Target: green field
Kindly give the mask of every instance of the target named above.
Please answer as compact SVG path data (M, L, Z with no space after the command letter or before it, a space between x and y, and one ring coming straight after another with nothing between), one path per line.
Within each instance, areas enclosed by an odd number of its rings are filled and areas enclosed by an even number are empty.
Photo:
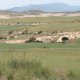
M80 29L80 17L48 17L44 18L28 18L14 19L10 19L6 20L2 19L0 21L1 23L5 23L2 25L0 26L0 30L20 30L26 28L31 32L34 31L41 31L39 30L48 31L58 30L61 31L79 31ZM49 23L46 25L37 25L33 26L35 25L29 26L25 25L25 22L26 23L31 23L29 24L34 23ZM19 25L21 26L17 25L17 23L20 24L18 23L23 23L24 25ZM14 23L15 23L15 26L11 26L10 24ZM6 24L7 23L10 25L7 26L3 25Z
M77 40L70 43L34 43L16 44L0 44L0 80L80 80L80 40ZM38 22L42 22L49 23L46 25L31 26L15 25L14 26L8 25L0 25L0 34L2 34L6 32L6 31L15 30L21 30L26 28L31 32L43 30L41 31L48 31L48 32L56 30L63 31L79 31L80 29L80 17L48 17L46 18L34 18L18 19L0 20L0 22L8 23L10 24L19 22L20 23L29 23Z
M53 48L33 48L17 49L11 49L13 48L5 49L1 49L0 52L0 69L3 74L8 76L9 77L12 75L9 75L6 74L7 72L11 74L13 72L12 70L16 68L14 67L18 67L18 63L17 63L11 62L13 67L13 68L10 67L9 69L9 66L7 64L11 63L9 62L13 60L14 62L16 59L16 62L19 61L19 62L21 61L25 62L26 61L33 62L31 63L35 62L40 63L44 68L42 69L41 70L44 71L43 69L46 68L44 69L48 69L46 71L49 70L50 74L50 76L49 75L49 74L47 75L52 78L51 80L57 80L53 78L55 78L55 77L59 79L60 80L65 79L63 80L67 80L67 78L70 78L68 80L80 80L80 74L79 76L80 72L80 49L79 47L73 48L68 48L66 45L66 48L62 48L64 47L60 48L60 46L58 49L57 47ZM15 74L11 76L13 76L15 79L16 80L18 80L17 78L19 77L20 80L19 74L20 75L22 75L22 78L20 79L23 79L25 74L25 76L27 76L27 75L26 72L27 74L26 70L29 68L26 67L25 69L19 68L23 70L21 71L22 70L18 70L16 71L15 69ZM41 72L42 73L38 72L40 73L39 76L41 76L41 79L39 80L45 80L47 79L42 79L42 76L44 76L45 77L43 73ZM36 70L37 72L37 68L40 66L36 66ZM28 77L26 77L27 78L23 80L28 80ZM29 80L34 80L33 77ZM36 64L32 64L33 67ZM31 74L28 74L29 78ZM24 64L22 63L23 66L25 66L23 65L27 63L24 63ZM15 80L14 79L9 79L11 80ZM26 73L24 74L23 75L23 72ZM17 77L16 78L15 77L17 74ZM35 69L35 67L32 68ZM33 71L33 70L31 71L32 73ZM32 69L31 67L30 71L31 69ZM44 73L46 74L48 73ZM37 80L36 78L35 80ZM69 74L69 77L68 76Z

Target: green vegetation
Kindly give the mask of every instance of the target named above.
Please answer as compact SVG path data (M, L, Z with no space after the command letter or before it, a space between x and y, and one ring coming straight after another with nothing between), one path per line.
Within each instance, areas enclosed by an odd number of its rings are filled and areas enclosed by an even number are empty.
M0 30L19 30L23 29L28 28L28 29L30 32L35 31L51 31L55 30L64 31L79 31L80 29L79 25L80 27L80 17L46 17L44 18L24 18L20 19L16 18L18 19L13 19L3 20L1 19L0 21L3 25L0 26ZM37 23L47 23L43 25L26 25L26 24L30 23L28 24ZM7 24L5 23L10 24L6 26L3 24ZM16 23L18 23L23 23L20 25ZM14 24L14 26L12 25L12 26L10 25L12 24Z
M13 33L14 30L19 31L17 30L22 30L26 29L23 34L25 34L26 37L29 32L31 33L28 36L32 37L29 39L34 43L16 44L0 44L0 80L80 80L80 39L73 41L69 43L36 43L34 37L31 36L36 35L32 33L35 31L37 31L39 35L40 33L42 36L43 31L50 32L54 32L52 33L59 31L79 31L80 29L80 18L78 17L48 17L46 18L37 18L13 19L0 20L0 22L4 23L8 23L8 25L2 24L4 25L0 25L0 35L4 34L7 30L8 32L10 33L9 34ZM27 23L43 23L48 23L44 25L25 25ZM11 25L12 23L16 23L15 25ZM19 25L21 24L19 23L24 23L24 25L23 24ZM21 35L22 36L21 38L23 39L23 36ZM9 31L13 31L11 32L9 32ZM2 37L1 38L2 40Z
M29 42L22 44L0 44L0 49L21 49L34 48L42 48L40 49L47 48L77 48L75 49L80 48L80 40L79 39L74 42L68 43L67 42L65 43L36 43L38 42L28 43Z
M58 80L56 79L63 80L80 80L80 65L79 67L80 63L80 49L78 48L44 48L46 49L42 48L43 49L39 48L18 49L14 49L8 48L10 49L1 49L0 52L0 74L4 76L1 77L4 77L8 79L9 80L35 80L33 79L37 80L37 78L41 80Z
M33 79L37 80L35 79L45 80L49 80L50 74L50 72L48 70L41 66L41 64L33 61L29 61L14 59L11 60L5 64L1 66L0 67L4 67L4 69L1 69L1 74L0 72L1 79L5 77L5 79L3 80L35 80Z

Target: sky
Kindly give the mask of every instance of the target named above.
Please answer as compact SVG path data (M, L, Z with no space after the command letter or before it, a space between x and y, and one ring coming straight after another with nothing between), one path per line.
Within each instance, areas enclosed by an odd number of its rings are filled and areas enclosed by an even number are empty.
M10 8L23 6L27 5L36 4L44 4L49 3L62 2L72 5L80 5L80 0L0 0L0 9L4 10L5 9L9 9Z

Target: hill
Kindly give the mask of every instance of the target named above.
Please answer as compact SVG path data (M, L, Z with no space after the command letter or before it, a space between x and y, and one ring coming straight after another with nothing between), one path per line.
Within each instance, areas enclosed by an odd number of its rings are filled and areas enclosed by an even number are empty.
M69 12L80 11L80 6L73 6L60 2L55 3L43 4L35 5L37 4L27 6L15 7L7 10L10 11L23 12L31 10L41 10L47 12Z

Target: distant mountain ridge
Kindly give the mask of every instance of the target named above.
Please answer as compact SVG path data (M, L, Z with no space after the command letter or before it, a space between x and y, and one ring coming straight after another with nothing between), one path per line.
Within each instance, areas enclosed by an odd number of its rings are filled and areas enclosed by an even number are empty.
M9 11L21 12L25 12L31 10L41 10L45 12L69 12L80 11L80 6L73 6L63 3L59 2L57 3L52 3L46 4L32 5L19 7L15 7L10 9L6 9Z

